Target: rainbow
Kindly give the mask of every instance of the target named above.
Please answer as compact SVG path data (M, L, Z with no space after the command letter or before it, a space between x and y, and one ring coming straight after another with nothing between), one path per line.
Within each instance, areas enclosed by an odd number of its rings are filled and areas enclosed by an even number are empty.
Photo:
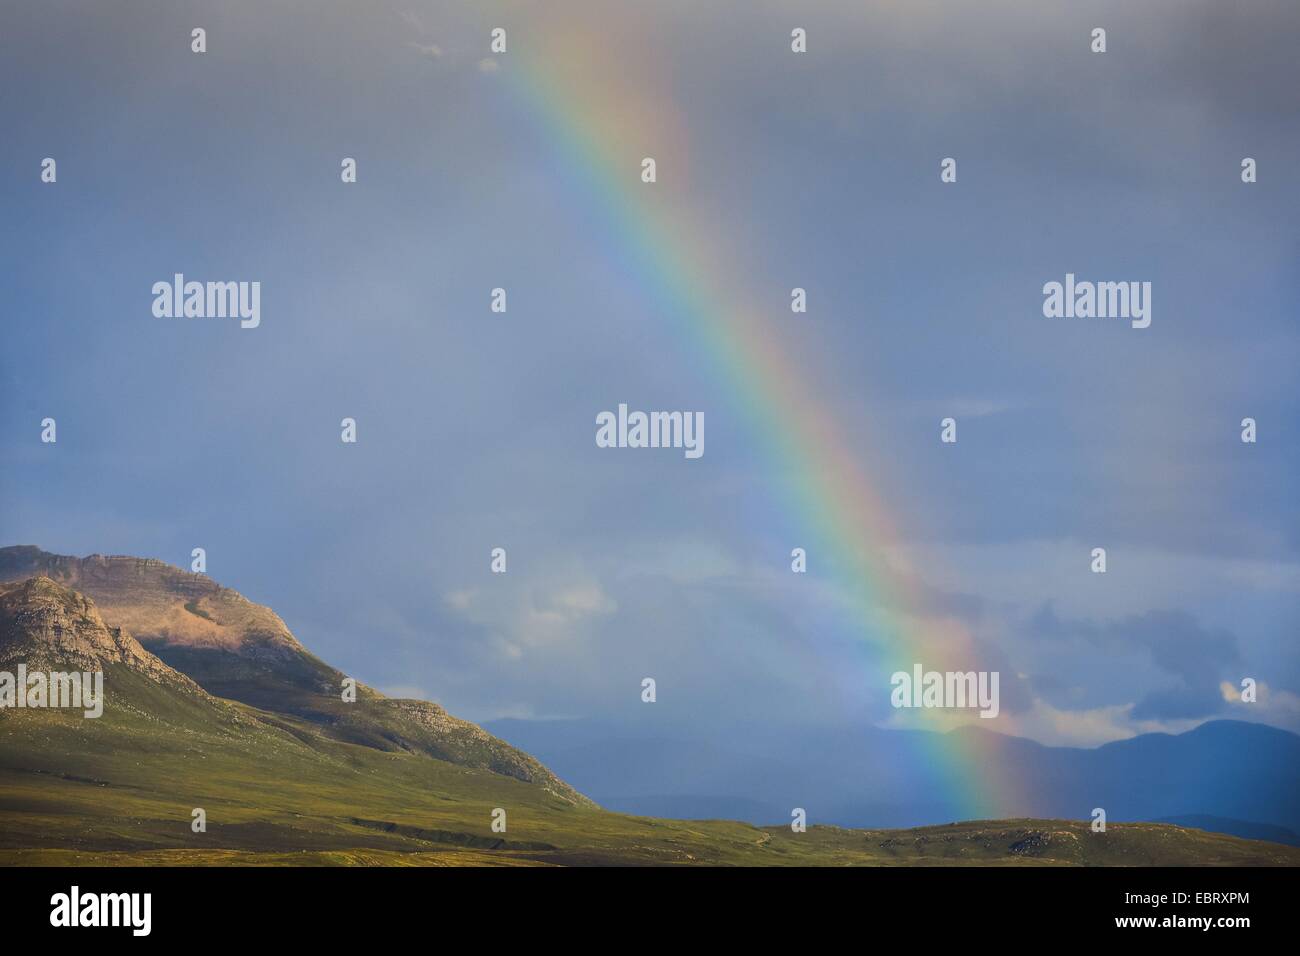
M692 360L730 397L762 452L786 478L785 504L812 560L835 569L838 582L852 598L854 629L880 672L871 678L887 690L889 674L921 662L931 669L943 669L943 661L975 657L970 635L953 622L921 632L890 608L921 606L914 573L900 553L900 536L887 507L849 450L863 438L848 440L809 378L780 346L782 332L773 319L789 320L788 301L750 302L743 271L725 259L729 241L706 216L663 200L666 192L640 183L640 156L656 155L661 175L675 173L664 157L684 158L689 150L671 102L656 102L643 90L619 81L628 64L610 61L601 44L566 30L549 36L530 31L528 51L512 48L499 74L513 104L543 138L568 186L609 233L612 254L689 346ZM917 761L955 819L987 819L1008 814L1018 792L1014 781L988 779L981 734L919 734Z

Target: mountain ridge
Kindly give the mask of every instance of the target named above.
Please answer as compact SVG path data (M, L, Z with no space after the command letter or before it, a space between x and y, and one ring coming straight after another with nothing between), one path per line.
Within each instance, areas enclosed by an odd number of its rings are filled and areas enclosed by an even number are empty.
M108 627L93 600L62 586L44 575L16 582L0 582L0 664L21 661L27 664L75 664L81 669L108 664L120 664L145 674L155 680L179 685L192 692L206 694L192 679L168 666L120 627Z
M347 675L316 657L296 638L275 612L212 580L152 558L94 555L82 558L48 553L32 545L0 547L0 584L42 578L90 599L106 623L129 632L144 650L216 698L238 702L273 715L299 732L322 733L341 741L382 750L403 750L532 782L571 802L590 802L532 756L496 738L477 725L453 716L435 702L389 697L357 680L353 702L343 700L343 683Z
M1212 720L1180 735L1145 734L1093 748L1055 747L981 728L937 732L889 730L863 726L751 727L747 735L688 736L672 726L641 730L634 724L587 721L532 721L511 718L486 722L487 729L533 754L610 810L685 819L711 814L730 801L738 818L761 825L785 818L791 806L806 806L822 822L847 827L909 827L933 825L965 816L962 799L945 780L939 767L916 762L915 754L929 751L922 736L979 735L982 778L998 782L996 818L1084 818L1100 805L1112 820L1197 819L1228 833L1300 831L1300 736L1283 729L1246 721Z

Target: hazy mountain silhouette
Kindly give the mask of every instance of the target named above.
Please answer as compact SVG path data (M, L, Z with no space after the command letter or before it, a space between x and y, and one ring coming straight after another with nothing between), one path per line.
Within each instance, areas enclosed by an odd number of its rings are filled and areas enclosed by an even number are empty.
M753 728L738 745L641 733L631 724L615 728L593 721L531 721L511 719L487 722L489 730L537 756L574 785L609 809L680 818L725 816L765 825L788 820L792 806L806 807L811 819L847 827L908 827L942 823L961 815L960 800L952 798L937 770L918 759L926 732L861 728ZM1088 819L1094 807L1104 807L1109 821L1198 820L1193 826L1269 840L1300 830L1300 736L1265 725L1233 721L1212 721L1180 735L1148 734L1094 748L1052 747L975 728L963 728L952 733L979 737L980 771L992 792L1006 795L995 816Z

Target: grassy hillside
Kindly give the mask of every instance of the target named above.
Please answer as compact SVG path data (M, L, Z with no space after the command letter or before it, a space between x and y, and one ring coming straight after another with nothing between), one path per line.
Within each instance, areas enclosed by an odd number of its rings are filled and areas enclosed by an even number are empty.
M892 831L812 827L806 834L727 821L671 821L609 813L576 796L526 755L429 703L367 696L324 725L318 713L273 712L213 695L142 647L129 632L102 619L95 602L45 577L0 586L0 670L15 671L18 662L49 669L103 670L105 699L102 717L87 720L79 709L0 709L0 864L519 864L909 865L918 864L1249 865L1300 864L1300 849L1162 825L1113 825L1106 834L1092 834L1086 822L1015 820ZM190 825L195 807L206 812L207 832L194 834ZM493 809L506 810L507 832L492 832Z
M525 782L408 753L392 753L293 732L266 722L253 709L232 704L230 718L212 723L171 700L151 700L157 711L112 709L97 721L48 712L7 712L0 719L0 864L411 864L727 864L750 865L938 864L1231 865L1300 864L1300 850L1164 825L1120 824L1094 835L1085 821L999 821L895 831L858 831L812 826L806 834L723 821L670 821L625 816L569 803ZM191 833L191 810L199 806L207 811L208 833ZM509 826L504 836L490 831L494 807L506 808ZM130 673L110 676L115 682L146 680Z
M94 627L124 632L156 672L185 677L213 695L279 715L284 725L298 728L316 737L325 736L386 751L408 751L533 782L573 802L590 802L534 758L431 702L390 698L357 681L354 703L345 703L340 696L345 675L308 652L274 612L211 580L153 559L96 555L84 558L49 554L31 546L0 548L0 595L28 581L42 581L42 601L88 602L102 618ZM86 621L65 609L60 626L81 627Z

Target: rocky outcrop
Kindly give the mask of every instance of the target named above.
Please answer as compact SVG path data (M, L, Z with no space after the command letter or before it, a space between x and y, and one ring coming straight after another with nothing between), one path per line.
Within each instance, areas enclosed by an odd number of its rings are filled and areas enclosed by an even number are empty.
M123 665L158 682L179 686L196 693L203 693L191 679L171 668L143 647L123 628L106 625L94 601L59 584L47 577L39 576L25 581L0 584L0 665L25 663L29 669L42 666L97 670L106 665Z
M69 629L72 616L93 614L107 633L116 632L140 667L147 661L157 674L174 673L210 694L306 722L336 739L384 750L419 753L462 766L483 769L537 785L569 803L589 805L590 801L557 777L537 760L431 702L392 699L357 681L355 702L342 700L344 674L310 653L271 609L257 604L203 575L190 573L156 559L97 555L81 558L51 554L32 546L0 547L0 582L34 578L48 626L44 632L52 636ZM60 602L72 602L55 613Z

